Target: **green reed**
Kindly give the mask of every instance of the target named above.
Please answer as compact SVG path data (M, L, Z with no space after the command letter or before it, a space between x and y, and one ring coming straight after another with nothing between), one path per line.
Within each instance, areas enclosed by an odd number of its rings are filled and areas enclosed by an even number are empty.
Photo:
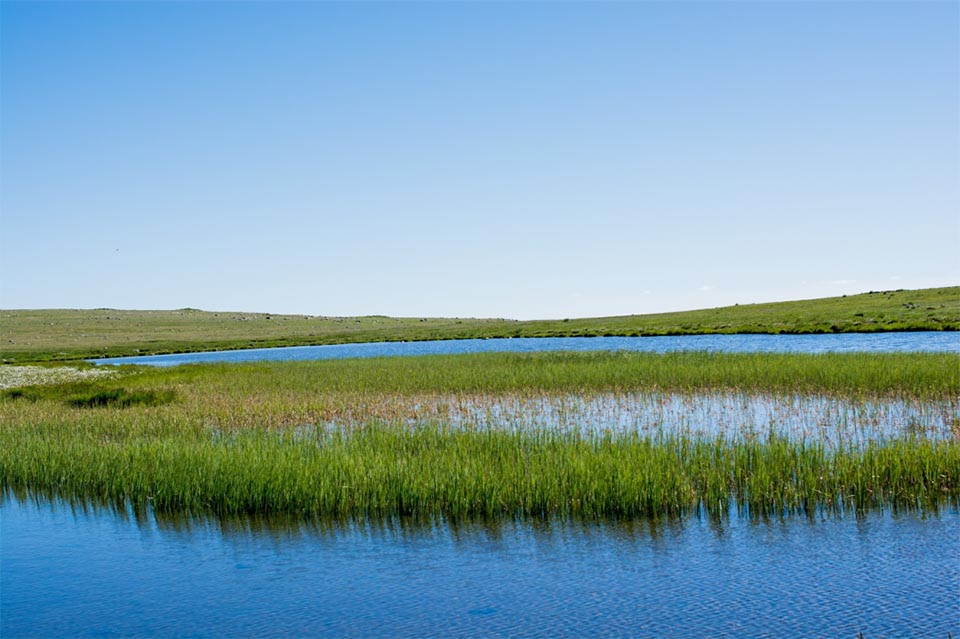
M580 353L504 354L232 365L200 365L163 369L126 369L124 374L90 384L21 389L0 395L0 482L3 488L101 502L152 507L161 512L280 513L339 516L434 515L465 516L566 515L582 517L655 516L699 512L722 513L734 505L754 513L807 513L889 507L926 509L960 501L960 418L947 431L928 436L922 428L866 439L787 437L772 426L769 435L748 432L715 438L682 431L595 433L516 419L495 411L503 398L581 398L669 390L687 393L694 404L700 392L817 394L850 398L897 398L952 411L960 391L960 358L946 354L844 354L816 355L673 353ZM491 406L485 428L453 427L457 406ZM159 398L164 401L113 401L109 398Z
M280 432L254 429L233 433L119 433L94 422L72 429L55 422L6 430L0 456L2 488L142 507L150 505L159 512L286 513L325 516L439 515L452 516L569 516L587 517L680 515L702 508L711 513L724 513L733 503L754 513L805 514L874 508L931 508L960 500L960 443L904 438L830 450L812 441L790 441L781 437L707 441L679 436L598 435L517 430L461 431L430 423L411 429L375 423L351 429L310 429Z

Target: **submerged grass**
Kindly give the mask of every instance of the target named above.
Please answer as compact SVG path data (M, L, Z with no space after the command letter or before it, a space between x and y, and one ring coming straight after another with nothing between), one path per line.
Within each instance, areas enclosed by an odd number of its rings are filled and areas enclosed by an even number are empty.
M700 436L667 428L654 432L587 432L535 423L506 424L493 409L483 429L460 428L436 406L496 407L505 398L591 398L671 390L687 394L694 404L702 392L818 394L860 402L870 398L896 398L954 413L960 393L960 359L955 355L915 354L868 355L858 354L804 355L685 353L522 354L500 353L460 356L231 365L197 365L166 369L123 369L126 373L92 383L12 389L0 398L0 482L5 490L144 507L170 513L280 513L343 517L406 515L463 517L538 516L614 517L677 515L700 509L721 514L734 503L752 513L811 513L885 507L926 509L960 502L960 420L935 437L920 429L906 429L893 435L826 442L816 437L787 437L772 423L768 432L748 431L736 437Z

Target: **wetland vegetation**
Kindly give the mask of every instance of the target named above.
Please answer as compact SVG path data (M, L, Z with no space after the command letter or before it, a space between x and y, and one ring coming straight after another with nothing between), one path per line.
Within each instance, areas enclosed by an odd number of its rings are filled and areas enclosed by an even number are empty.
M4 489L20 495L51 496L175 513L275 513L344 517L414 516L471 517L555 516L612 517L681 515L703 511L722 515L732 504L753 514L808 514L891 507L930 510L960 501L960 370L956 354L734 354L680 353L497 354L227 365L191 365L165 369L124 368L115 377L55 386L7 389L0 401L0 476ZM759 403L801 412L791 424L762 412L760 419L737 419L737 408ZM701 406L718 401L729 407L715 429L716 413L693 418ZM818 419L799 398L811 398L832 407ZM610 419L612 407L621 412L619 422Z

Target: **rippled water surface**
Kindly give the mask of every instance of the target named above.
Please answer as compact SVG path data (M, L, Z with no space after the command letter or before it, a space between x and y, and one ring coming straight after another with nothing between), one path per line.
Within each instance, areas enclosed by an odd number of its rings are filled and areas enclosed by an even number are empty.
M931 515L874 513L861 518L756 521L734 516L722 522L694 518L656 523L641 521L615 523L525 522L417 525L401 522L342 524L239 520L230 522L171 520L71 510L67 505L20 501L8 495L2 506L2 636L320 636L353 637L416 636L857 637L960 636L960 514L954 509Z
M645 337L599 337L478 339L411 342L391 342L257 349L89 360L99 364L144 364L162 366L207 362L274 361L336 359L361 357L401 356L495 352L594 351L599 350L657 352L681 351L822 353L827 352L960 352L960 333L942 332L900 332L867 334L783 335L712 335Z

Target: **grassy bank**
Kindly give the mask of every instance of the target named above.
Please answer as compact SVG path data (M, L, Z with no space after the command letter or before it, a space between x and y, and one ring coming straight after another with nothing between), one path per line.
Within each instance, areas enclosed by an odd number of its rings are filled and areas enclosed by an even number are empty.
M172 311L75 310L0 310L0 360L7 363L74 360L83 358L300 345L469 338L634 335L679 335L713 333L810 333L924 330L960 330L960 287L881 292L813 300L745 305L683 312L583 319L519 321L501 319L353 317L327 317L257 313L207 312L191 309Z
M501 410L509 398L527 402L575 397L578 401L673 391L687 394L693 411L705 392L824 395L857 404L887 398L955 413L960 391L960 368L956 355L914 354L852 354L804 355L676 353L661 355L642 353L518 354L502 353L465 356L187 366L170 369L127 369L118 376L88 382L9 389L0 396L0 476L4 489L107 502L126 501L171 512L258 513L288 512L335 516L414 515L487 516L536 515L615 516L681 514L701 507L720 512L734 500L755 512L806 513L823 510L887 506L928 508L960 498L960 420L935 438L907 426L891 437L827 442L816 437L786 437L772 423L767 431L732 437L704 437L665 426L654 433L580 432L531 421L516 429ZM489 428L455 427L457 410L486 412ZM575 402L568 407L573 424L580 419Z

